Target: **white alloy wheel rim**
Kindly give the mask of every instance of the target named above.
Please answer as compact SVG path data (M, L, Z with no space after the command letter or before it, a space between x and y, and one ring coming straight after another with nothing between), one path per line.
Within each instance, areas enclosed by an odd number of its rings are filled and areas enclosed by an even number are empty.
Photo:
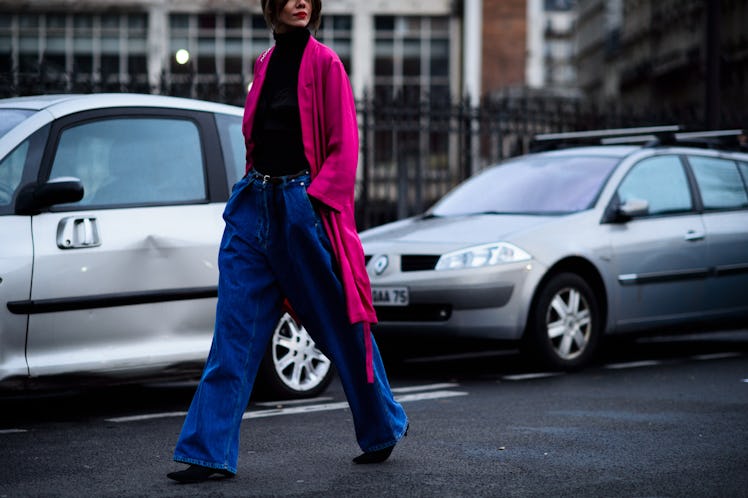
M572 287L568 287L560 290L555 294L547 311L546 320L547 333L555 353L564 360L572 360L582 354L588 344L592 330L591 315L588 302L578 290Z
M272 358L277 376L286 386L295 391L304 392L314 389L324 380L330 369L330 361L316 346L304 327L296 323L288 314L284 314L274 332L272 340Z

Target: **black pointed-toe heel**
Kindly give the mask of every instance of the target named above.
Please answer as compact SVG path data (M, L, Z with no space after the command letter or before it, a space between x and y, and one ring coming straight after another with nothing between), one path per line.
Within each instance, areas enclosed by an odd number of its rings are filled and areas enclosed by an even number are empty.
M212 478L217 475L223 478L231 478L235 475L228 470L222 469L211 468L193 464L184 470L172 472L167 474L167 477L180 483L196 483L203 482Z
M353 459L353 462L357 464L366 464L381 463L388 459L394 449L394 445L382 449L370 452L365 452L358 456Z
M395 446L393 445L382 449L370 452L365 452L353 459L353 462L357 464L368 464L381 463L387 460L391 454ZM409 427L409 424L404 431L403 437L407 436Z

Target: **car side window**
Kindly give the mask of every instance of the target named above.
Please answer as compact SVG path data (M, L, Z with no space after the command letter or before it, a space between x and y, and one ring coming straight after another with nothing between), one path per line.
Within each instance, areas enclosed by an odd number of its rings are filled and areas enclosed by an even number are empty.
M641 161L632 168L621 183L617 191L621 204L633 199L646 200L649 205L648 215L659 215L684 212L690 211L693 207L687 176L679 157L675 156L655 156Z
M700 191L704 209L731 209L748 207L748 195L736 162L724 159L698 156L689 156L688 160L690 164Z
M227 178L231 186L244 176L246 167L245 152L246 151L242 129L242 117L229 115L218 114L216 117L219 131L220 141L227 169Z
M748 163L740 162L738 163L741 174L744 188L748 191Z
M140 205L152 205L201 201L207 198L202 149L198 127L190 120L174 118L137 118L123 117L88 122L65 129L61 134L49 178L68 176L80 178L84 187L84 197L75 206Z
M12 202L14 194L21 181L24 167L29 149L30 139L26 139L9 154L0 161L0 206L7 206Z

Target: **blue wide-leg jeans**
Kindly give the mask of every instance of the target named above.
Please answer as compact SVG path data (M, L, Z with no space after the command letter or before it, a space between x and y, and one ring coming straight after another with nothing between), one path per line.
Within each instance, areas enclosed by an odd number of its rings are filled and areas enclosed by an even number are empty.
M184 423L174 454L175 461L237 472L240 424L249 400L259 366L281 312L283 298L287 297L299 318L320 349L335 365L351 410L358 444L367 453L393 445L402 438L407 426L407 417L401 405L394 400L376 344L372 339L374 383L367 383L365 343L361 324L350 325L345 300L329 241L318 215L306 193L310 180L309 175L285 177L281 183L264 182L260 174L251 172L235 185L224 212L225 228L219 252L219 285L214 337L204 370Z

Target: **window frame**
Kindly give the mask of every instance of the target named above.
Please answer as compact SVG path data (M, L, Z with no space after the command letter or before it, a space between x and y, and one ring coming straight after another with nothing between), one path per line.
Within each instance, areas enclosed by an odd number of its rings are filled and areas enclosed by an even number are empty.
M253 65L258 57L274 44L272 32L267 26L261 13L229 10L224 12L197 12L181 9L169 11L167 17L165 76L172 84L184 89L185 93L197 98L200 94L200 86L222 84L230 97L238 104L243 104L247 88L253 77ZM349 14L329 14L324 16L316 38L334 49L341 59L347 72L351 75L353 55L353 16ZM175 58L175 53L181 49L189 50L190 58L185 64L179 64ZM236 72L229 69L238 66L240 70ZM231 26L226 26L229 19Z
M34 182L36 180L48 138L51 126L46 124L20 140L9 154L13 153L27 141L29 141L29 146L23 167L21 179L13 194L13 199L8 205L0 205L0 216L9 215L15 215L15 207L18 195L24 186Z
M218 134L218 138L221 150L223 156L226 174L231 186L240 180L246 173L246 150L244 142L244 137L241 130L242 122L242 117L228 114L215 114L215 121ZM241 155L237 157L235 153L240 152L234 149L235 144L230 137L231 127L231 120L235 120L239 127L239 134L236 138L241 140ZM238 174L238 177L234 179L232 174ZM224 135L227 140L221 139ZM239 170L235 169L239 164ZM228 170L231 169L231 174Z
M684 154L678 153L668 152L666 153L655 154L637 159L627 170L617 183L614 190L612 198L612 202L619 206L624 204L619 195L621 186L635 169L645 161L667 157L673 157L678 161L684 174L691 203L690 209L679 211L657 213L653 214L639 215L632 217L632 221L635 220L654 219L668 217L693 215L702 212L702 207L701 200L690 165L686 161Z
M87 210L98 210L207 204L213 202L224 202L228 197L228 189L226 185L226 175L223 169L223 159L218 142L218 134L215 128L213 113L209 112L167 108L130 107L114 108L109 108L79 112L56 120L52 125L36 180L41 184L49 180L51 171L62 133L72 127L101 120L123 118L168 119L187 120L196 126L200 142L206 195L204 199L188 201L135 203L82 206L76 204L68 205L56 205L49 208L49 212L63 212Z
M740 163L742 162L748 166L748 161L741 161L737 158L721 155L715 156L692 153L682 155L683 160L687 167L694 192L695 198L698 202L698 212L703 213L741 211L748 210L748 205L743 206L707 208L702 197L701 190L694 168L691 162L691 158L702 158L729 162L734 165L739 177L742 181L744 189L748 197L748 180L741 170Z
M144 90L148 87L147 59L149 54L146 41L150 14L145 10L115 11L93 10L89 12L67 11L56 8L46 12L22 12L18 9L8 12L9 24L0 29L0 36L11 42L10 60L21 61L19 77L33 79L38 71L38 64L43 61L48 82L70 91L75 89L91 91L90 85L100 85L105 89L113 90L124 84ZM103 73L102 60L115 55L117 62L116 71ZM113 40L117 46L115 54L108 47ZM116 28L108 23L116 18ZM81 60L85 63L85 67L80 67Z

